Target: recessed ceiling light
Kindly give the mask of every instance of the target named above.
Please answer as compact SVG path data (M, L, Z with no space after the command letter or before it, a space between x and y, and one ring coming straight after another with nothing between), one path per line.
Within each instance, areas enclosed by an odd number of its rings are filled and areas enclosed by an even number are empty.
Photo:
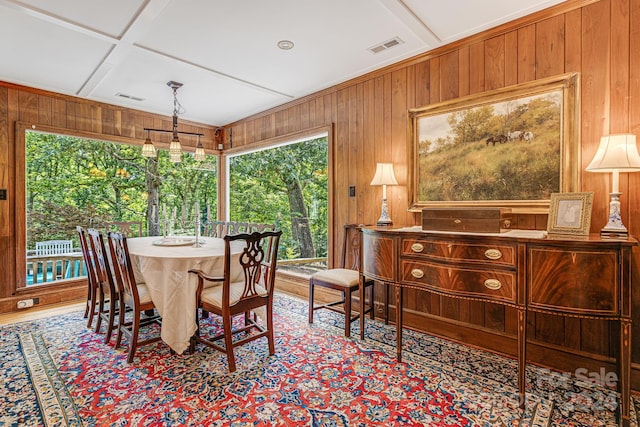
M286 40L282 40L277 43L277 45L278 47L283 50L289 50L293 48L294 47L294 43L292 41Z

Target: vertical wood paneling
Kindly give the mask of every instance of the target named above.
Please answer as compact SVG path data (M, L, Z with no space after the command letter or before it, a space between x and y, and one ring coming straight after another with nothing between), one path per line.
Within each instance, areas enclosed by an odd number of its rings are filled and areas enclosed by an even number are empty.
M20 91L18 94L19 99L18 110L18 120L30 123L38 123L38 96L37 94Z
M416 107L428 105L430 101L430 96L429 85L430 87L429 61L422 61L415 65L415 85L416 103Z
M536 26L536 78L542 78L564 73L564 15L559 16L553 17L540 22Z
M505 37L502 35L490 39L485 42L485 50L484 48L485 58L484 62L485 64L485 90L491 90L501 88L505 86Z
M9 189L10 171L10 166L11 162L9 156L9 139L10 125L8 119L8 89L0 87L0 188ZM9 200L0 201L0 239L10 236L10 217ZM6 280L7 278L0 274L0 279Z
M440 83L441 92L440 96L442 101L457 98L459 95L459 56L457 51L456 51L440 56L440 74L442 82Z
M45 125L52 125L52 101L51 97L43 95L38 95L38 123Z
M505 54L504 69L504 82L505 86L510 86L518 83L518 35L517 31L511 31L505 35L505 45L504 50Z
M581 42L582 20L582 13L580 9L578 9L565 14L565 30L564 34L565 40L564 50L565 54L565 72L581 72Z
M407 105L407 68L392 72L393 85L392 100L392 111L391 124L392 138L389 140L391 144L391 155L386 159L391 159L393 164L396 177L400 185L387 187L387 195L391 205L391 217L396 224L408 224L410 216L407 211L408 201L406 192L407 172L407 122L408 118Z
M469 49L466 45L458 50L458 56L459 58L458 63L459 71L458 76L459 82L459 96L466 96L470 94L470 60Z
M377 121L376 112L376 81L379 79L370 79L363 83L363 137L364 141L362 167L362 174L364 177L373 176L376 160L376 119ZM362 216L357 219L361 223L373 223L371 219L376 218L378 207L373 203L367 203L367 192L362 190L367 189L369 182L365 179L356 190L359 205ZM383 118L379 118L381 123Z
M536 72L535 32L536 28L534 23L525 27L518 29L518 83L524 83L535 79Z
M481 92L485 90L485 74L484 76L485 67L484 42L478 42L480 43L475 43L469 46L469 93L473 94Z
M440 85L441 81L440 58L436 57L437 58L432 58L429 62L429 76L430 80L429 85L429 93L430 99L429 103L432 104L437 103L441 101Z

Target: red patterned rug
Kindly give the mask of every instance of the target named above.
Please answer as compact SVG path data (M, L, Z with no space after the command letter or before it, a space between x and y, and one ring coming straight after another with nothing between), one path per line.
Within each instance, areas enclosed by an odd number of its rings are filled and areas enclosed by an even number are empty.
M525 411L518 411L514 361L407 330L402 364L395 360L394 329L373 321L366 341L344 338L339 315L319 313L319 320L311 327L306 320L306 303L279 294L276 299L276 355L268 356L266 340L257 340L236 350L238 372L227 373L226 355L200 346L194 355L171 355L165 345L159 343L140 348L132 365L127 364L124 348L118 350L102 343L103 337L86 328L80 312L0 328L0 344L3 388L0 394L0 426L283 426L583 426L610 425L614 421L615 395L606 390L552 381L553 373L535 368L528 369L531 385ZM206 327L220 328L212 315Z

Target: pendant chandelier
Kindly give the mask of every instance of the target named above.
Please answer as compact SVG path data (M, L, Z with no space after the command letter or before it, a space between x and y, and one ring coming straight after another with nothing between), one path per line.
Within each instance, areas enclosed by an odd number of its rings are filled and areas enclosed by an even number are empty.
M200 138L205 134L189 132L178 131L178 116L182 107L177 99L177 90L184 84L170 80L167 84L173 91L173 95L174 101L172 118L173 122L172 130L157 129L151 128L143 128L147 135L140 154L145 157L156 157L157 153L156 149L150 137L150 132L155 132L172 133L172 140L169 147L169 156L170 162L175 163L181 162L182 156L182 150L178 134L191 135L198 136L198 141L196 149L194 153L194 160L199 161L203 161L207 158Z

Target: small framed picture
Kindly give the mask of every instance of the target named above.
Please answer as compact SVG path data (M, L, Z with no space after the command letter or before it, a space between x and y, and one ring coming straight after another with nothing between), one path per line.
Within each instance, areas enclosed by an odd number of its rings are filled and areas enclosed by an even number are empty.
M593 199L593 192L581 192L577 193L552 193L550 200L550 211L548 221L547 230L549 234L582 235L588 235L590 230Z

